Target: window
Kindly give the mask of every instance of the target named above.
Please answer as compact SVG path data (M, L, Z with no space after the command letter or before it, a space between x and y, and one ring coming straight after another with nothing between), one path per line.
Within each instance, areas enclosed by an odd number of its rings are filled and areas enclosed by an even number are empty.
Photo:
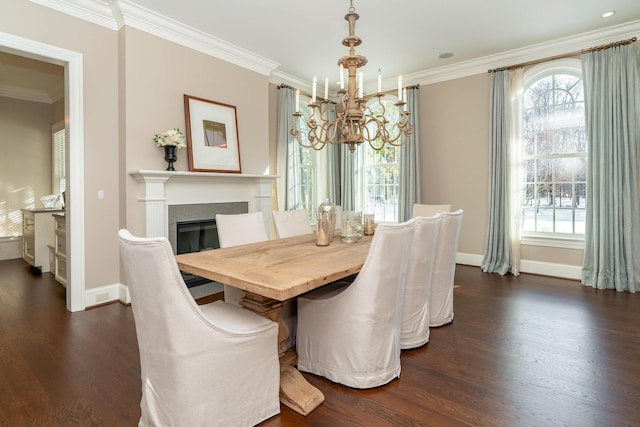
M309 221L315 221L315 215L316 209L319 204L318 189L318 167L320 152L315 150L303 147L296 141L292 139L289 152L288 165L294 166L287 168L289 188L287 188L287 194L288 200L286 209L290 210L297 209L306 209ZM308 129L306 121L311 113L311 109L307 105L310 101L309 97L301 96L300 112L302 115L299 119L299 128L301 132L300 138L306 138ZM304 139L302 143L308 143Z
M580 65L578 60L569 62L551 63L533 68L525 73L523 100L522 173L523 184L521 233L524 238L584 239L585 228L587 149L583 90Z
M66 179L65 156L65 132L64 123L62 122L53 126L52 131L52 194L58 195L66 190Z
M377 222L398 222L399 166L400 147L386 145L380 150L374 150L368 143L364 143L353 153L348 152L347 146L343 147L346 152L342 160L353 159L355 175L355 209L367 213L373 213ZM327 166L327 157L328 147L318 150L303 147L292 138L289 143L287 164L288 184L286 210L305 209L311 222L315 221L316 209L327 196L328 191ZM312 111L308 106L309 97L300 94L300 116L298 125L302 143L307 143L306 139L308 129L306 121ZM390 95L386 101L386 114L392 123L398 120L399 112L398 107L394 105L396 98ZM368 107L371 114L380 113L382 108L375 97Z
M357 188L357 209L367 213L374 213L376 222L398 222L399 169L399 162L400 148L387 144L380 150L373 149L366 141L357 150L357 167L358 171ZM394 99L386 101L386 114L391 123L397 122L399 118L399 111ZM382 113L382 107L378 102L378 98L373 98L368 107L369 113L374 115Z

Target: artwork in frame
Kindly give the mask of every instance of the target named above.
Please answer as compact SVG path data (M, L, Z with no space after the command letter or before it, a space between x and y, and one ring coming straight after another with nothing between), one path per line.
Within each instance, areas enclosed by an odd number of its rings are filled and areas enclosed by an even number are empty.
M184 100L189 170L207 172L241 173L239 146L236 110L235 106L220 103L184 94Z

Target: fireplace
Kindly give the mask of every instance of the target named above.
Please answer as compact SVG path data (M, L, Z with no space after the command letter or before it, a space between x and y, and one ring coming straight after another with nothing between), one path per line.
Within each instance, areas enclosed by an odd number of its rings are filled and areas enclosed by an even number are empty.
M215 219L203 219L205 220L185 221L176 223L177 234L176 239L176 248L177 254L182 254L220 248L219 244L217 228Z
M219 247L218 241L217 230L215 227L215 214L233 214L248 213L248 202L224 202L219 203L177 204L168 206L168 237L175 254L191 252L202 250L210 246L213 248ZM185 224L185 238L189 237L189 241L178 244L179 230L178 224ZM203 240L199 241L201 235Z
M226 202L224 203L208 203L173 205L168 205L169 233L169 240L175 254L182 254L220 248L215 218L215 214L236 214L248 212L248 202ZM181 272L186 285L190 288L213 283L221 290L221 285L199 276Z
M219 248L218 234L215 219L203 219L205 220L184 221L176 223L176 248L177 254L181 254L215 249ZM181 271L183 279L188 288L204 285L212 282L208 279Z
M168 239L175 254L177 254L177 222L196 221L215 218L215 214L229 214L255 212L262 212L266 224L271 218L272 184L278 176L247 173L235 174L223 173L153 170L134 170L129 173L139 184L138 190L142 235L148 237L163 236ZM202 286L194 286L189 289L194 296L204 296L222 291L222 285L217 283L214 291L210 283Z

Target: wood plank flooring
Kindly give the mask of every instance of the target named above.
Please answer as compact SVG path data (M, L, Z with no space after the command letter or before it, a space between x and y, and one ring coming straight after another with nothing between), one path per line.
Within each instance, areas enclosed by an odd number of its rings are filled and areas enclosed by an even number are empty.
M449 325L432 329L430 342L422 348L402 352L402 377L381 388L356 391L310 374L303 375L326 395L326 401L306 418L281 405L281 414L263 422L261 426L559 426L640 426L640 295L594 290L573 281L524 274L518 277L482 273L477 267L457 266L455 296L455 320ZM117 303L71 314L65 308L64 290L50 274L34 275L22 260L0 261L0 426L136 426L139 418L140 370L132 308Z

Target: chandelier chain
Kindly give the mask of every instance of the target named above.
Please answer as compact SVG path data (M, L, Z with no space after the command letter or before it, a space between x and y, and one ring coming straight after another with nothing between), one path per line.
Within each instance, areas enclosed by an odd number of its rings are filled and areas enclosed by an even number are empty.
M406 89L402 89L402 77L398 77L398 100L393 104L397 113L396 120L390 120L388 108L383 98L385 94L381 89L381 70L378 75L378 91L373 96L377 97L378 113L373 113L367 106L367 99L372 96L365 97L363 89L363 75L361 71L357 77L357 70L367 64L366 57L355 54L355 47L361 44L361 39L355 35L355 23L359 18L353 5L353 0L350 0L350 7L344 19L348 21L349 35L343 39L342 44L349 49L349 54L340 58L338 62L340 69L340 88L337 92L339 98L337 103L328 100L328 79L325 79L325 97L318 100L316 96L316 78L314 78L310 104L311 113L305 121L299 110L299 90L296 91L296 109L293 122L290 126L290 134L304 147L319 150L328 144L346 144L351 152L365 141L375 150L382 150L385 145L398 146L403 145L414 130L406 102ZM335 119L329 120L330 107L335 113ZM347 88L344 88L344 71L347 71ZM306 126L306 130L301 128L301 120ZM356 80L359 76L359 86Z

